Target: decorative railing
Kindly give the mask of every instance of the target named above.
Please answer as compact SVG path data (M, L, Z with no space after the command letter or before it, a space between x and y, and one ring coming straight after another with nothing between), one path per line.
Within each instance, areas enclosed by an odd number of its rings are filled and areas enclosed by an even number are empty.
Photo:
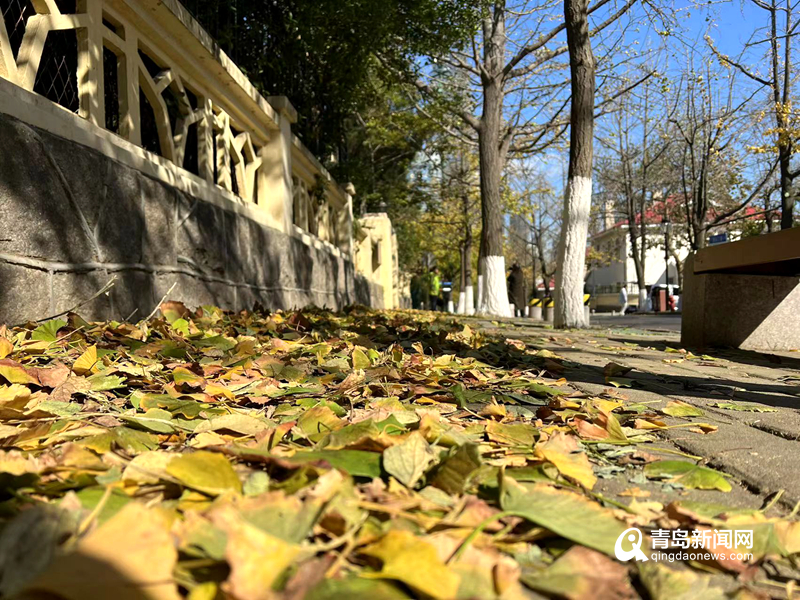
M273 222L295 235L297 229L350 254L351 218L350 198L292 134L283 114L263 98L176 0L0 0L0 76L27 90L43 95L66 109L222 189L244 202L263 206L273 217ZM283 176L265 172L277 170L289 171Z

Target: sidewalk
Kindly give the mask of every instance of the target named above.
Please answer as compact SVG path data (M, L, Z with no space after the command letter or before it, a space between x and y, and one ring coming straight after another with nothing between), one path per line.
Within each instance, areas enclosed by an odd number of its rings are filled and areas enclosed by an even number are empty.
M603 370L610 361L633 369L625 375L632 387L620 387L619 392L627 399L659 410L671 401L680 401L701 409L704 416L695 419L717 426L718 430L705 436L691 433L682 427L657 433L670 447L686 453L703 457L705 463L733 476L740 481L731 494L702 492L703 501L733 503L751 507L760 505L768 495L784 490L779 503L789 509L800 501L800 353L769 354L729 349L714 351L707 355L693 356L681 347L679 333L610 328L563 332L529 320L506 320L502 322L473 319L474 323L487 333L516 338L566 359L564 376L574 389L593 395L613 387L605 381ZM628 484L627 473L606 481L606 488L612 491ZM664 417L666 425L680 425L688 421ZM658 487L649 490L653 499L660 495Z

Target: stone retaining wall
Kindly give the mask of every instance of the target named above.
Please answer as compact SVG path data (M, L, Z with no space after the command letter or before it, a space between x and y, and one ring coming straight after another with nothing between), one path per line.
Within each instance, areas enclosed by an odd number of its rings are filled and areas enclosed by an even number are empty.
M311 304L336 308L355 302L382 308L383 289L354 273L353 262L258 222L251 207L222 202L218 205L196 198L91 149L35 128L0 112L0 139L3 145L0 163L0 323L15 323L59 313L92 296L113 277L117 278L111 291L82 307L78 312L87 318L141 318L150 313L163 295L172 288L170 298L183 301L190 305L213 304L232 309L252 308L255 302L271 308L288 308Z

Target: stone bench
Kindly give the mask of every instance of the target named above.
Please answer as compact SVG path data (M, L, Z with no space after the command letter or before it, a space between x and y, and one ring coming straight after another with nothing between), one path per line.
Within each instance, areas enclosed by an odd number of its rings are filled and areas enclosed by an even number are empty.
M702 249L688 258L684 266L683 311L681 341L683 345L693 347L724 346L758 350L788 350L800 348L800 227Z

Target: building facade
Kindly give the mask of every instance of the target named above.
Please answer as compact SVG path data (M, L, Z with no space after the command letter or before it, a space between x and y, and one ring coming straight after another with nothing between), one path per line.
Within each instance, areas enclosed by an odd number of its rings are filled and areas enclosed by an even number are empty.
M623 287L627 290L629 305L637 306L639 291L628 223L619 222L592 237L590 241L591 259L586 280L586 291L592 294L592 307L600 313L620 309L620 291ZM645 282L648 292L653 285L666 284L679 285L679 275L674 256L664 257L665 234L660 224L647 225L645 268ZM673 235L673 246L682 264L689 253L688 245L682 243Z

